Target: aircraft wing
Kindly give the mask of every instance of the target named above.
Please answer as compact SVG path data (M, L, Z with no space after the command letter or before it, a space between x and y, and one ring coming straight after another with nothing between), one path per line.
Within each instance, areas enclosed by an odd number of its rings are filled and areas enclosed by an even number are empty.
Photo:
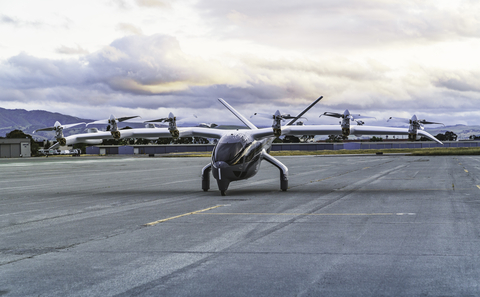
M103 139L113 139L113 135L112 137L111 132L108 131L106 132L87 133L77 134L71 135L65 138L67 142L67 145L72 144L79 143L83 143L81 142L86 140Z
M335 135L342 134L342 130L341 126L337 125L313 125L297 126L291 125L293 126L282 126L282 135L330 135L334 134Z
M436 138L434 136L427 132L423 130L419 130L418 129L417 134L422 135L438 143L443 145L443 143Z
M194 127L184 128L180 127L178 129L180 133L180 137L198 137L211 138L215 138L219 139L220 138L224 135L230 131L228 130L214 129L210 128L198 127Z
M282 135L338 135L342 134L341 126L335 125L309 125L307 126L282 126ZM409 135L409 128L395 128L391 127L371 126L360 126L350 126L350 134L358 136L365 135ZM417 134L424 136L438 143L443 145L443 143L427 132L423 130L418 130Z
M171 138L172 136L168 128L137 128L139 129L134 129L118 130L121 134L121 138ZM229 131L227 130L213 129L209 128L197 127L179 127L179 137L194 137L215 138L219 138Z
M249 134L250 135L256 140L257 140L269 137L273 137L274 136L274 132L272 128L259 128L261 129L249 130L242 130L245 134Z
M379 127L381 126L365 126L351 126L350 130L350 134L357 135L357 136L364 135L409 135L409 129L407 128ZM423 130L417 130L417 134L424 136L438 143L443 145L443 143L427 132Z
M100 144L101 143L103 139L113 139L113 137L110 132L97 132L95 133L88 133L76 134L65 137L66 143L66 145L72 145L78 143L96 144ZM56 149L61 146L59 142L57 142L48 149Z

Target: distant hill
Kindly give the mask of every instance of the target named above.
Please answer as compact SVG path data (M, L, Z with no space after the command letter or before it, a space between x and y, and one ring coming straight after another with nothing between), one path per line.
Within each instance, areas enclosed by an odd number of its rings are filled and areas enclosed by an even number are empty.
M438 134L439 133L443 134L447 131L450 131L456 134L458 138L458 140L463 140L468 139L470 135L475 135L480 136L480 126L476 125L462 125L458 124L460 125L447 126L443 127L444 126L438 126L433 128L427 127L426 126L426 131L433 135L434 136Z
M34 130L53 126L57 120L58 121L63 124L69 124L81 122L90 122L94 120L84 119L67 115L40 110L29 111L22 109L8 109L0 108L0 137L4 137L8 132L17 129L31 135ZM34 134L35 138L46 138L50 139L54 137L54 132L39 132ZM69 135L71 133L78 133L83 132L84 128L83 126L79 126L79 128L73 128L65 131L65 135Z

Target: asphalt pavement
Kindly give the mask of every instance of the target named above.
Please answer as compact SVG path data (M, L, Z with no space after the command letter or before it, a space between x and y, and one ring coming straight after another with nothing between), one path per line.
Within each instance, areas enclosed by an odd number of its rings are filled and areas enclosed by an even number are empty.
M208 193L201 190L201 168L209 162L210 158L86 157L0 159L0 296L480 296L480 156L448 156L426 157L384 155L380 156L312 156L278 157L289 169L289 190L281 192L278 169L265 162L256 176L248 180L232 182L226 196L221 196L213 178Z

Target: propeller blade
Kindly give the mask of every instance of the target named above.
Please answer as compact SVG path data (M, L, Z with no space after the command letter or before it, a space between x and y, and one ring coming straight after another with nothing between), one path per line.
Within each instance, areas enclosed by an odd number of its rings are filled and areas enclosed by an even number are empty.
M165 122L169 120L169 118L160 118L160 119L145 121L145 123L150 122Z
M144 121L144 123L149 122L163 122L174 121L172 120L176 117L173 115L174 114L170 112L169 115L169 117L163 118L161 118L153 120Z
M141 117L139 116L131 116L127 117L121 117L116 119L120 122L126 121L126 120L138 117Z
M420 120L419 123L424 124L439 124L445 126L443 123L432 122L424 120Z
M84 124L86 124L85 122L81 122L81 123L70 124L62 125L63 128L66 129L76 126Z
M296 120L300 119L307 120L307 121L309 120L305 117L301 117L293 116L287 115L289 116L282 116L283 119L298 119Z
M54 131L58 129L66 129L79 125L86 124L85 122L70 124L62 125L60 122L56 121L54 126L53 127L49 127L38 129L32 132L34 133L38 131Z
M291 125L293 124L301 117L307 112L323 98L323 96L321 96L318 98L308 106L302 111L294 118L289 122L285 125Z
M108 121L108 119L104 119L106 120L99 120L92 122L86 124L86 126L94 124L109 124Z
M57 128L55 127L46 127L48 128L43 128L34 130L33 133L37 132L38 131L53 131Z

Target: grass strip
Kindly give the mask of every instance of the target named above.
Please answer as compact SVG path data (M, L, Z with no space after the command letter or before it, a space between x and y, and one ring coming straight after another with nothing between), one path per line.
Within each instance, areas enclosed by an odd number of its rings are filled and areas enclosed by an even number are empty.
M302 150L294 151L273 151L269 154L273 156L289 156L312 155L333 155L366 154L374 154L378 153L391 154L406 154L416 156L431 156L454 155L480 155L480 147L472 147L470 148L428 148L406 149L374 149L352 150L328 150L306 151ZM162 157L211 157L211 152L184 152L182 153L174 153L162 155Z

